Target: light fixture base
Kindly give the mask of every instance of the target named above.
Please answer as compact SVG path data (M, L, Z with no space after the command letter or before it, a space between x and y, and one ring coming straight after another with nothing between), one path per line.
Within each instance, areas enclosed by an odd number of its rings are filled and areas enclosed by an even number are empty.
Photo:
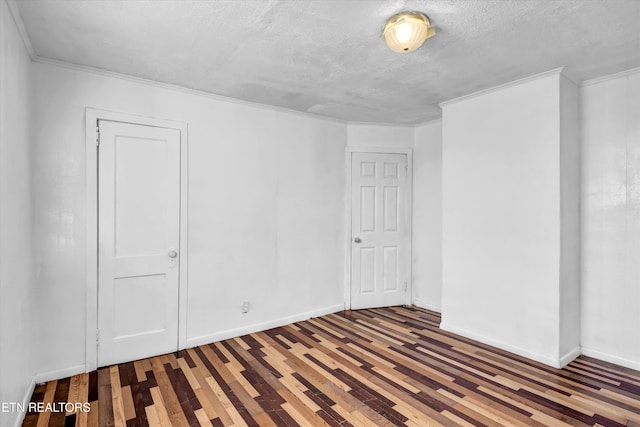
M414 11L412 12L401 12L389 18L385 24L382 33L386 43L392 51L400 53L407 53L417 49L429 38L435 36L435 29L431 27L430 19L423 13Z

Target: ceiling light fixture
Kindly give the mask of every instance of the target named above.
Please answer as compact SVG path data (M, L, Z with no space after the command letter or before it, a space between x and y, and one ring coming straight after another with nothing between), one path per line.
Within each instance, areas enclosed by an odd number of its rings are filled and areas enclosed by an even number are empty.
M390 17L387 21L383 29L383 36L388 47L395 52L403 53L413 51L419 48L423 44L425 40L435 35L435 29L431 28L431 24L429 18L424 14L420 12L403 12Z

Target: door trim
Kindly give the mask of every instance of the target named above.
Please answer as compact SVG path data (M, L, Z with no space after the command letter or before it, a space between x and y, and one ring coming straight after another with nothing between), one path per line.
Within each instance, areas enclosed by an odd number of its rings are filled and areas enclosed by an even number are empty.
M86 108L85 113L86 180L86 320L85 372L89 372L97 369L97 336L98 312L98 162L96 138L97 120L105 120L180 130L180 162L181 178L180 189L181 193L179 234L180 238L178 316L179 321L178 334L178 349L185 349L187 340L188 236L188 127L186 123L174 121L121 113L91 108Z
M392 154L405 154L407 158L408 169L407 170L407 195L406 202L407 237L408 255L405 261L405 266L407 273L407 289L405 297L405 305L411 305L413 298L413 283L412 266L413 262L412 245L413 237L412 226L413 178L413 150L409 148L367 147L346 147L345 165L346 173L347 190L346 211L346 227L347 233L345 241L346 256L345 269L345 280L344 293L345 309L350 310L352 306L351 301L351 290L352 252L351 248L352 244L352 226L351 222L352 214L352 169L353 153Z

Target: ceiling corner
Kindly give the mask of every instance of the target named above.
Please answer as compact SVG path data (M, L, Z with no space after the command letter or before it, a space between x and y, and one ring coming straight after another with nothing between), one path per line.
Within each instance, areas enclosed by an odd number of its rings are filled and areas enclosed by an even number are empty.
M18 7L16 1L17 0L5 0L8 7L11 15L17 28L22 40L25 47L31 59L32 60L36 60L37 56L34 50L27 32Z

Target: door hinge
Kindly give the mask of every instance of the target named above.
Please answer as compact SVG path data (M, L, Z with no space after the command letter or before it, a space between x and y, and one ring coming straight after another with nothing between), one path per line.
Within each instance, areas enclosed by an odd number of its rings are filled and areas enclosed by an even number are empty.
M96 329L96 345L99 345L100 339L100 330L98 329Z
M408 286L408 284L406 280L404 282L404 291L407 292Z
M100 130L98 125L96 128L96 146L99 147L100 143Z
M408 162L405 162L405 170L408 171Z

